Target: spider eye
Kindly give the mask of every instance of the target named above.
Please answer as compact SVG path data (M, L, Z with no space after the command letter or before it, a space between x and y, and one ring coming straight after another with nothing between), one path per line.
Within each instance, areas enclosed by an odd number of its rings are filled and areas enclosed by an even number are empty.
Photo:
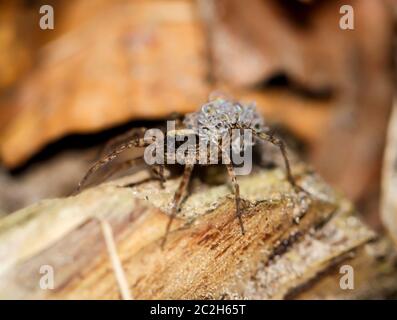
M213 106L209 104L205 105L204 105L202 110L203 110L204 113L208 114L212 114L214 110Z

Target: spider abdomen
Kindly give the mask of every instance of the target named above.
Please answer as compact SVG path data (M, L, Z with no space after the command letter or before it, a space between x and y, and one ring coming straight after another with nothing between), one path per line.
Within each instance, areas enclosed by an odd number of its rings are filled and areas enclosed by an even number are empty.
M207 103L202 106L199 111L186 115L184 122L186 128L193 130L203 143L213 143L217 144L226 137L230 137L233 129L237 130L242 129L248 129L258 131L262 131L266 128L262 116L256 111L256 107L254 103L246 104L221 98L218 98ZM232 139L231 144L240 145L240 135L239 135Z

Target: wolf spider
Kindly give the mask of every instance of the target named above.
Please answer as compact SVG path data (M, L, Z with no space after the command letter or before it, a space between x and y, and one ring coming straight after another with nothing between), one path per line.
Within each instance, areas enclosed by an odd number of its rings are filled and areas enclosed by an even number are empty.
M224 156L229 160L225 165L233 186L236 210L235 214L239 222L242 234L245 233L240 205L241 200L239 184L237 182L234 166L229 155L224 153L224 146L220 141L219 137L230 135L232 130L250 130L254 139L252 145L259 140L268 142L278 147L284 160L287 179L296 192L308 193L296 183L292 174L284 142L269 133L269 128L265 125L262 117L256 112L255 105L251 104L247 105L224 98L216 98L203 105L199 111L188 114L177 122L176 130L166 131L166 138L171 136L183 138L187 135L193 135L201 141L216 143L218 147L218 158ZM116 145L122 140L126 141L118 146L95 163L88 171L78 185L79 191L90 176L99 169L115 159L126 150L134 148L144 148L157 141L154 137L148 140L141 136L147 130L143 128L135 128L112 141L110 145ZM172 209L162 242L162 248L165 243L173 221L179 210L190 181L194 163L186 163L181 181L174 195L172 203ZM169 164L167 155L166 162L151 167L152 171L160 180L162 188L165 180L164 171L165 164ZM111 174L120 169L130 167L143 160L141 156L120 163ZM194 152L194 159L198 158L199 151L197 143ZM166 139L160 143L166 143Z

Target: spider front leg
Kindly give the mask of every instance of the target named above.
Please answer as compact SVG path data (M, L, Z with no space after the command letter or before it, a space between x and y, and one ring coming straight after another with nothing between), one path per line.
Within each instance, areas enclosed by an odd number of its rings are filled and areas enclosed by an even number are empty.
M235 201L236 209L236 217L238 218L242 234L244 235L245 233L244 227L242 219L242 214L240 208L240 202L241 202L239 185L238 185L234 169L232 164L231 162L227 164L226 163L227 170L232 182L234 190Z
M76 189L76 193L80 191L90 176L102 167L117 158L119 154L129 149L136 147L145 147L149 145L149 143L145 142L143 138L135 138L126 143L123 144L118 147L112 152L106 155L106 156L94 163L83 178L79 183L77 188Z
M102 180L105 181L110 178L118 172L128 169L134 166L138 166L146 164L143 157L136 157L138 158L134 158L126 160L116 164L115 167L110 170L104 176ZM164 189L165 187L164 183L166 181L164 173L164 165L155 165L150 167L150 170L154 177L160 181L161 188Z
M103 180L105 181L110 178L118 172L129 168L133 166L141 165L144 164L144 159L141 157L137 158L135 158L126 160L122 162L116 164L115 167L110 170L104 175Z
M295 179L292 174L289 161L288 159L287 152L285 145L283 141L273 136L263 132L255 132L254 130L254 135L261 139L261 140L269 142L274 145L278 147L280 150L285 164L286 174L287 179L291 185L297 193L302 192L306 194L308 194L309 193L296 183Z
M113 149L118 145L127 141L130 141L135 139L142 138L142 137L147 129L148 128L142 127L138 127L140 128L133 128L124 133L121 134L111 139L105 143L105 144L100 150L98 154L98 158L101 158L106 155L109 151Z
M170 230L173 221L180 208L181 203L190 181L192 170L193 172L194 165L192 164L186 164L183 175L182 179L175 193L172 204L172 210L166 229L161 245L162 248L164 248L168 234Z

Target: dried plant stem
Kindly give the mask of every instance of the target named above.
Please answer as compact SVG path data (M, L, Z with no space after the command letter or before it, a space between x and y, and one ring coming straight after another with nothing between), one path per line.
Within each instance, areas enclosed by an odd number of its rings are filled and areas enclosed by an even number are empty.
M119 255L118 255L111 226L106 220L100 219L99 220L106 245L108 253L116 279L120 292L121 296L123 300L132 300L132 295L129 289L128 281L127 281L126 277Z

